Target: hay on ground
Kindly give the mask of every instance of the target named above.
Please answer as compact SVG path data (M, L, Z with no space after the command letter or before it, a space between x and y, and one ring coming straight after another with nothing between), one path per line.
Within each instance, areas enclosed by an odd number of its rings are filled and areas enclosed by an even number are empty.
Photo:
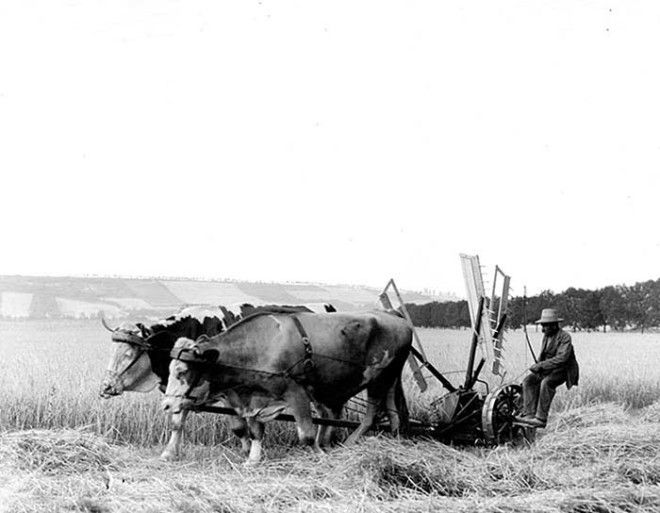
M18 468L26 470L37 470L47 473L76 473L88 471L102 471L116 466L114 449L102 437L80 430L27 430L0 434L0 459L14 462Z

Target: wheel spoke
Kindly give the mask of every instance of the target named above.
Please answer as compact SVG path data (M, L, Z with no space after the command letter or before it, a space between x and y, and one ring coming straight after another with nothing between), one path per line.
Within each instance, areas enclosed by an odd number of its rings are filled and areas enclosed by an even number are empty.
M484 427L488 438L497 443L508 441L514 441L521 430L520 426L514 426L514 416L520 412L522 400L520 387L517 384L508 385L497 391L489 398L488 404L485 405L487 418L484 421Z
M512 414L512 410L509 405L503 404L498 406L496 410L497 414L504 417L508 417Z

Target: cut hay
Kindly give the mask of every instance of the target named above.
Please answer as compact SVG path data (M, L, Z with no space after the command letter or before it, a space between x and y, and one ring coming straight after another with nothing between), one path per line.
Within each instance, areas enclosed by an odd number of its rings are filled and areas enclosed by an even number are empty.
M583 428L579 430L557 432L541 438L536 444L533 450L538 453L541 457L566 461L583 464L591 462L596 462L604 458L618 457L625 458L654 458L660 454L660 427L656 424L639 423L635 424L630 423L625 425L602 425Z
M640 412L640 419L647 422L651 422L660 423L660 401L657 401L652 404L644 408Z
M406 440L395 440L383 437L371 437L356 447L339 449L338 454L327 461L327 472L338 477L342 475L352 476L352 479L369 483L369 489L374 497L382 499L399 497L403 495L418 494L446 497L461 497L478 491L482 477L473 471L478 462L476 455L449 447L437 442L429 442L417 443Z
M629 460L618 463L614 469L617 474L626 480L634 484L645 485L660 485L660 458L655 457L652 461L640 459Z
M559 506L560 512L571 513L630 513L655 512L660 511L660 490L656 489L623 486L611 488L590 489L573 493L568 497L560 502Z
M169 463L158 461L158 448L146 449L107 444L104 439L79 430L14 432L0 435L0 498L12 513L34 513L43 511L130 512L183 512L324 511L409 512L425 511L514 513L531 512L553 513L630 512L655 511L660 499L658 441L658 424L644 423L631 416L629 425L590 426L552 432L540 438L538 446L458 449L434 441L394 439L382 436L369 437L352 448L338 447L322 455L298 448L271 448L268 460L256 468L244 468L242 459L228 448L185 444L183 461ZM595 446L595 455L584 449L589 444Z
M0 434L0 459L6 462L11 460L19 469L32 471L36 470L46 473L66 474L93 471L102 471L116 466L114 462L116 451L99 436L80 430L27 430Z
M550 430L559 431L573 430L577 428L596 426L600 426L608 424L624 424L630 421L630 416L623 405L615 403L599 403L595 404L574 408L558 413L550 418L550 425L548 426Z

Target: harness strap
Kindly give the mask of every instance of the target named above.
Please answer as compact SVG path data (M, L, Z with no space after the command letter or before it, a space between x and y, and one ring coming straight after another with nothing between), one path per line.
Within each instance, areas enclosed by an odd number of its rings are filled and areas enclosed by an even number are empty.
M173 348L169 353L171 358L204 366L216 369L223 368L231 370L237 370L262 374L270 377L292 379L304 386L308 380L308 375L314 370L315 366L312 358L313 354L312 348L308 335L299 319L294 314L291 317L301 337L304 349L304 356L284 371L275 373L273 372L245 368L224 364L216 361L212 362L205 360L195 353L195 347L179 348ZM198 371L194 381L182 397L190 397L191 392L198 384L203 373ZM302 371L300 374L292 372L297 366L302 366ZM214 381L212 373L206 377L210 382ZM308 388L308 393L312 394L312 390ZM329 357L331 360L336 358Z
M112 342L120 343L121 342L126 343L137 346L147 349L151 348L150 344L141 337L135 334L129 332L123 331L117 331L113 333L111 338Z
M301 336L301 340L304 347L305 355L303 360L303 364L304 372L311 372L314 368L314 363L312 359L312 347L307 334L305 330L297 316L294 315L291 317L298 331Z
M196 353L194 348L189 348L185 347L183 348L173 348L169 354L172 359L180 360L182 361L200 364L206 363L210 363L201 357Z
M139 360L143 353L143 352L138 351L133 358L130 363L126 366L120 371L116 371L112 369L108 369L106 372L111 375L114 379L118 379L136 364Z

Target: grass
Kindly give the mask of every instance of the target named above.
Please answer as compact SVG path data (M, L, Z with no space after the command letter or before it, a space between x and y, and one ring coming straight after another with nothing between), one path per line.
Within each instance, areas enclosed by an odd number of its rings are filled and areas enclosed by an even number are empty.
M660 356L660 334L573 334L573 338L581 368L581 385L568 392L562 387L555 401L548 428L532 447L455 448L430 441L370 437L356 447L333 449L321 457L292 446L295 436L292 424L271 423L266 434L267 463L257 469L244 469L238 447L219 416L202 414L192 415L183 462L163 463L156 458L168 433L158 394L129 394L105 401L97 397L97 389L112 349L108 334L97 323L66 321L25 323L0 322L0 341L3 351L0 363L0 512L75 511L102 512L145 511L183 512L302 511L448 511L629 512L660 511L660 372L656 369ZM430 360L457 385L462 381L470 332L457 330L419 330ZM531 364L521 332L509 334L506 346L510 377L515 377ZM433 380L427 394L418 393L409 375L405 380L411 411L422 417L432 399L443 392ZM536 347L541 336L530 332Z

